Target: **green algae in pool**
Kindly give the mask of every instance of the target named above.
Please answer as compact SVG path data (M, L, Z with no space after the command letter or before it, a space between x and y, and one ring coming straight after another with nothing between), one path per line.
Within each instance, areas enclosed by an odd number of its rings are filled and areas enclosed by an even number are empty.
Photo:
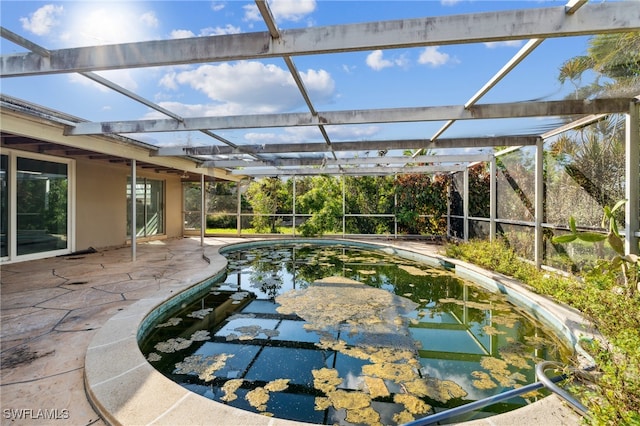
M446 271L376 250L368 250L342 245L276 244L266 248L254 248L226 253L229 261L226 277L185 303L170 309L150 327L140 346L147 359L166 376L194 392L220 402L268 416L320 424L401 424L435 412L474 401L535 381L534 364L543 360L567 361L572 352L549 330L510 304L502 295L491 293ZM451 421L471 420L518 408L544 395L531 393Z

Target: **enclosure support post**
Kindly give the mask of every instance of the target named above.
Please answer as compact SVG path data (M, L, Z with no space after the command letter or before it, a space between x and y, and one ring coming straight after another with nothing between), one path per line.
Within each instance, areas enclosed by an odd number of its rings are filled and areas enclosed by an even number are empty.
M205 181L205 174L201 174L201 179L200 183L201 187L201 218L200 241L200 245L204 247L204 237L206 229L206 204Z
M346 229L346 184L345 180L346 178L347 177L343 176L341 177L342 183L342 235L343 239L345 237Z
M237 231L237 236L241 236L241 218L242 220L241 213L241 192L242 180L237 182L237 188L236 192L237 198L237 217L236 221Z
M397 239L398 228L397 211L398 205L397 192L398 191L394 190L394 239ZM394 176L394 188L397 188L397 173L395 173Z
M544 212L544 185L543 162L544 152L543 145L544 141L541 137L537 139L535 151L535 204L534 211L535 221L534 258L535 264L538 269L541 267L543 258L543 238L542 227Z
M625 254L638 254L639 219L640 213L639 209L640 175L640 104L632 101L630 104L629 114L626 114L625 137L626 154L625 175L625 197L627 201L625 205Z
M448 239L451 235L451 188L453 177L453 173L449 173L449 178L447 182L447 216L446 235Z
M497 207L496 178L497 168L495 155L492 155L490 163L490 195L489 199L490 207L490 226L489 235L490 241L494 241L496 236L496 217Z
M464 241L469 241L469 167L466 167L464 171L463 180L463 225Z
M136 210L137 194L136 192L137 188L136 181L137 183L136 166L136 160L132 158L131 163L131 228L131 258L132 262L136 261L136 247L137 243L136 238L137 237L136 232L137 227L136 218Z
M296 176L292 176L292 204L293 202L292 211L293 216L292 221L292 231L294 238L296 235Z

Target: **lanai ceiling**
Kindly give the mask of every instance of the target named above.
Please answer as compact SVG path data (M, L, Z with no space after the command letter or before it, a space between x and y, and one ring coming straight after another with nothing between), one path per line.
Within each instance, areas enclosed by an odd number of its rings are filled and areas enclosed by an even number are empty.
M439 172L454 171L473 161L487 161L494 147L532 145L565 129L585 124L611 113L627 112L637 93L621 98L597 99L548 99L547 94L536 100L512 99L506 102L482 102L484 98L526 60L536 60L541 70L548 65L533 53L547 40L640 30L640 6L634 1L588 3L584 0L572 0L565 4L531 3L531 8L444 16L427 16L359 23L281 29L265 0L255 0L266 31L55 49L48 49L3 26L2 37L25 50L1 56L0 75L4 79L25 79L58 74L78 74L143 106L154 113L115 121L82 121L66 126L68 136L104 134L126 136L147 143L158 140L156 156L182 156L198 160L201 167L223 169L235 176L274 176L328 174L386 174L402 172ZM452 102L444 105L402 105L402 96L388 95L389 107L346 109L332 109L318 106L296 63L316 60L321 64L325 56L353 52L379 51L386 53L396 50L451 45L480 46L484 43L507 42L521 39L522 47L461 103ZM181 115L161 103L130 90L100 75L100 71L263 60L282 60L304 102L302 110L270 113L195 116ZM412 137L377 138L367 134L349 140L339 129L361 126L402 126L408 124L429 124L412 133ZM280 138L254 144L240 132L275 130L283 132L302 128L314 128L318 137ZM484 125L468 125L455 132L457 124L473 122ZM586 53L567 51L566 59ZM494 123L496 131L486 132L486 123ZM385 91L386 87L368 87L368 91ZM474 73L474 64L468 64L468 73Z

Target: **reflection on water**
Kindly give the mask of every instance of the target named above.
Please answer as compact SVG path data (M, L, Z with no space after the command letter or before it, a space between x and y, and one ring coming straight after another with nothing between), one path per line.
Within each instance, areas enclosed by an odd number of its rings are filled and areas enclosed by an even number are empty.
M547 359L566 361L570 352L550 332L512 306L500 295L492 294L447 272L378 251L369 251L341 245L321 246L290 244L227 253L229 263L226 279L161 318L140 345L148 360L164 374L194 392L235 407L277 417L320 424L399 424L535 381L534 364ZM534 392L454 421L483 417L519 407L542 396Z

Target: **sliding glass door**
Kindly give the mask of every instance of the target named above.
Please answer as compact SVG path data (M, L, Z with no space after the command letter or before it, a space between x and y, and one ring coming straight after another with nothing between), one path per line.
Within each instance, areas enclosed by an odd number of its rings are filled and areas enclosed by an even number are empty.
M135 188L136 216L136 236L143 237L164 234L164 182L159 180L154 180L143 178L137 178ZM132 205L131 186L131 179L129 176L127 184L127 235L131 237L131 209Z
M64 159L32 153L3 149L3 153L0 157L0 256L3 260L28 259L71 252L73 244L70 237L72 227L71 218L70 172L73 167L73 160Z
M16 178L17 209L16 222L17 255L23 255L63 249L67 249L68 223L68 171L67 164L17 157Z
M9 171L8 167L9 159L8 155L0 155L0 258L8 257L9 253L9 191L9 180L8 175Z

